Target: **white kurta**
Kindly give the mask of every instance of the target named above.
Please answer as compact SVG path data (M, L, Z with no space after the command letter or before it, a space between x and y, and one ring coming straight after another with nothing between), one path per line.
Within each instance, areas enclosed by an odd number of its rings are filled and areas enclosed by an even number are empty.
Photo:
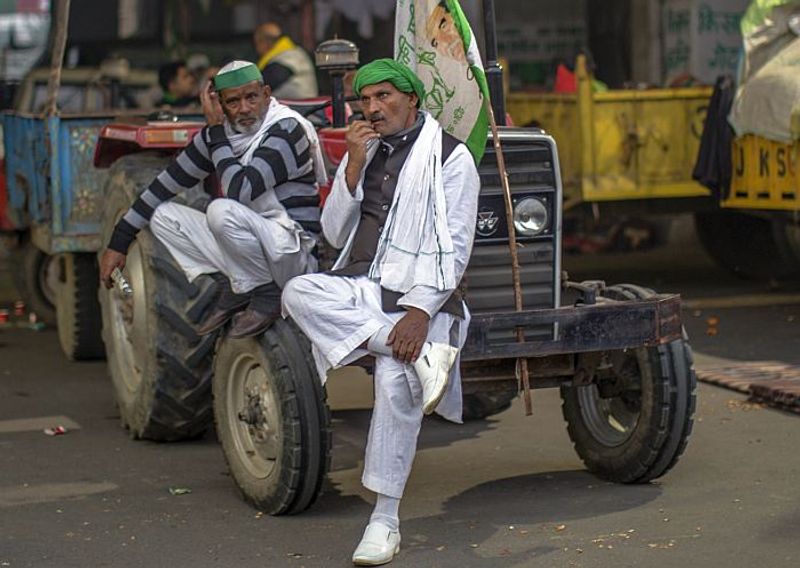
M359 347L382 327L394 325L406 312L384 313L381 306L381 291L379 283L364 276L348 277L331 274L306 274L290 281L284 289L283 298L284 314L290 316L312 341L314 355L320 377L324 381L328 370L346 365L368 353ZM413 368L385 355L376 355L375 379L375 403L366 452L365 467L362 481L369 490L400 498L412 465L422 418L421 386ZM472 156L464 145L458 145L444 164L442 172L447 208L447 222L454 248L456 277L459 281L468 263L472 248L480 183ZM358 225L363 194L362 177L353 195L349 192L341 169L336 177L322 215L322 226L326 239L336 248L344 247L338 264L348 257L353 238ZM463 320L438 311L453 291L417 286L401 297L398 304L422 309L431 316L428 341L450 343L452 324L457 324L456 341L460 349L466 338L469 316ZM462 399L458 360L453 369L447 391L436 411L446 418L460 423Z

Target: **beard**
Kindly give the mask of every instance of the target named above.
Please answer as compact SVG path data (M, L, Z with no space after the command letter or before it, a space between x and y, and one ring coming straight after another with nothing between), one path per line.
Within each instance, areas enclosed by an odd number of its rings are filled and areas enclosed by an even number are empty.
M239 132L243 134L255 134L259 129L262 123L263 123L264 117L256 117L254 122L247 124L242 124L242 119L238 120L234 123L235 129Z

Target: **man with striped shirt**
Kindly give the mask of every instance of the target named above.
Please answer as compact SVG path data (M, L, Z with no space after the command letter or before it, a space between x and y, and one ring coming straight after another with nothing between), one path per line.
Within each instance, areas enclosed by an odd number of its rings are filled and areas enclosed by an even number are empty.
M326 181L326 172L318 140L312 125L299 114L273 99L256 66L250 62L234 61L221 69L214 79L213 86L201 93L202 107L208 123L166 169L158 175L117 224L101 261L100 276L105 285L110 287L113 268L124 268L127 250L139 231L149 225L153 233L168 249L190 281L202 274L220 273L228 279L215 309L199 327L198 334L209 333L235 318L230 333L231 337L245 337L263 332L280 314L280 290L291 277L317 270L317 263L311 252L316 245L320 219L318 185ZM215 172L225 197L213 200L205 213L168 201L177 194L200 183Z

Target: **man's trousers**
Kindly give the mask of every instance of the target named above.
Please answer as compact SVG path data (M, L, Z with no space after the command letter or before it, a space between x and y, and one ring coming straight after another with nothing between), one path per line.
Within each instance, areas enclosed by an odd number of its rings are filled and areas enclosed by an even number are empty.
M293 277L316 269L316 259L310 255L296 231L289 230L282 224L260 214L232 199L221 198L211 201L205 214L189 207L173 203L163 203L156 208L150 223L151 231L167 248L191 281L201 274L220 272L229 277L234 293L245 293L260 285L275 281L281 287Z
M321 273L303 275L291 280L283 290L283 314L290 316L312 341L315 360L322 382L329 369L344 366L368 354L361 345L384 326L393 327L406 312L383 313L381 306L381 290L379 284L365 276L347 277ZM377 354L375 358L374 381L375 401L367 444L362 484L377 493L400 498L411 470L422 420L422 386L413 368L389 356ZM461 320L449 314L439 313L434 316L429 325L428 341L451 344L451 330L455 322L455 341L460 348L465 341L468 319ZM457 360L452 372L447 390L437 409L438 413L453 421L461 422L461 386Z

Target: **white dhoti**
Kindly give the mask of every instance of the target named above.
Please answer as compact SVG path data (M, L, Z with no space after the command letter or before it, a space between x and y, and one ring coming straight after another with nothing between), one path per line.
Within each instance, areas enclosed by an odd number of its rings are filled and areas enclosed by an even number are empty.
M406 312L386 313L381 310L381 286L365 276L347 277L325 274L309 274L292 279L285 288L282 296L284 313L292 318L312 342L314 356L320 378L324 382L329 369L344 366L369 353L360 346L384 326L393 326ZM388 356L376 354L374 374L375 400L367 446L362 482L365 487L379 494L400 498L411 470L422 420L422 387L413 367ZM447 313L438 313L431 320L427 339L432 342L451 343L451 330L456 323L455 341L461 348L466 339L469 315L463 320ZM462 401L458 359L453 368L447 390L435 412L450 420L461 423Z
M260 285L273 282L282 287L295 276L316 270L317 263L310 251L313 245L298 227L255 211L232 199L221 198L211 201L205 214L189 207L173 203L163 203L156 208L150 223L151 231L164 244L183 270L190 282L202 274L221 272L227 276L235 293L245 293Z

